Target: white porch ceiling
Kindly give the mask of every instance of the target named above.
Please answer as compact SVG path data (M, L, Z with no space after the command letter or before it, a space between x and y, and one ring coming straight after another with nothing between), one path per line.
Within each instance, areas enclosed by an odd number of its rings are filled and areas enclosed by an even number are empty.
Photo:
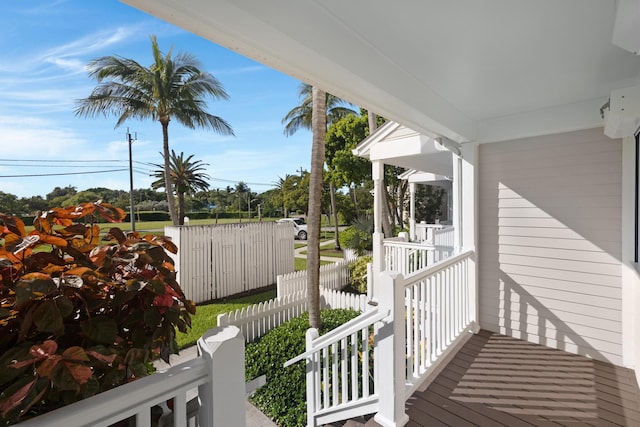
M600 109L612 90L640 84L640 57L613 45L612 40L617 2L613 0L420 0L295 0L121 0L129 4L306 82L310 83L426 135L442 135L459 142L472 141L486 142L601 126ZM626 3L637 0L619 0Z

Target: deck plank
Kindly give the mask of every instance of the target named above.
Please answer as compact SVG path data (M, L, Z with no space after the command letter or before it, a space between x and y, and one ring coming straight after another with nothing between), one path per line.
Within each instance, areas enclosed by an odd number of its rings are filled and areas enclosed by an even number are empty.
M633 371L620 367L517 339L485 331L469 339L426 389L416 392L407 402L406 410L411 420L409 426L516 426L520 427L541 426L640 426L640 392Z

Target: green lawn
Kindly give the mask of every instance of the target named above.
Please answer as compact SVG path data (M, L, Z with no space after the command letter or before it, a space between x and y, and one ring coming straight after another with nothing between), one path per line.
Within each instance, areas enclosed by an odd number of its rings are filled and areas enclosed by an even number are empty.
M339 258L343 257L343 252L340 250L335 250L335 244L333 243L327 243L329 244L320 245L320 255L323 256L334 257ZM300 254L307 254L307 251L301 251Z
M210 304L197 306L196 314L192 316L192 328L185 334L178 332L176 338L180 349L194 345L196 342L207 330L217 326L217 318L218 314L225 313L275 298L277 293L275 289L248 296L238 298L228 299Z
M161 236L164 232L164 227L173 225L171 221L136 221L135 226L136 230L143 233L148 232L152 232ZM131 231L131 222L123 222L121 223L96 223L105 232L112 227L118 227L124 231ZM199 225L209 225L216 224L215 218L211 218L207 219L196 219L189 221L188 226ZM219 218L217 224L227 224L238 223L238 218ZM24 225L27 233L33 230L34 226L30 225ZM263 218L263 222L273 221L278 218ZM250 222L258 222L258 218L252 218ZM243 219L242 223L248 223L247 219Z
M295 259L294 257L294 265L295 271L299 271L306 270L306 258L300 258L296 257ZM330 264L333 262L329 261L324 261L320 260L320 265Z

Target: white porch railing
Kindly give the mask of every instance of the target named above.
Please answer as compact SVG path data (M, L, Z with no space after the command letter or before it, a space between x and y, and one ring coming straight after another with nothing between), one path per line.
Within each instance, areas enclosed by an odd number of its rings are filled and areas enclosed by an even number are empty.
M415 240L419 242L436 245L437 246L455 246L454 227L450 225L420 223L415 225L416 233Z
M306 381L307 397L308 426L315 426L355 417L377 411L378 403L377 369L374 369L375 349L371 347L371 339L374 334L373 325L388 316L388 312L381 311L377 308L373 308L320 338L317 329L311 328L306 333L306 352L286 362L285 367L306 359L307 373Z
M49 426L108 427L115 423L133 418L132 426L168 425L182 427L192 425L222 427L235 426L244 426L246 422L244 364L244 341L237 326L211 329L198 342L199 357L172 367L167 370L135 381L18 424L21 427ZM198 402L193 412L188 407L187 393L197 390ZM165 403L173 400L173 409L169 410Z
M452 344L465 332L470 331L470 327L475 321L474 283L471 270L473 252L468 251L457 256L448 259L424 271L408 277L404 278L404 317L395 320L405 320L406 350L405 354L406 366L407 399L416 390L434 365L452 348Z
M287 366L306 358L307 368L307 389L308 427L341 420L376 412L376 421L383 426L402 426L408 419L404 411L405 402L422 382L432 373L461 340L476 328L474 251L467 251L405 278L396 272L384 272L375 279L376 299L380 302L377 307L321 337L312 329L308 330L306 352L287 362Z
M384 239L384 271L396 271L406 276L417 272L424 269L453 255L454 251L454 246L443 246L420 243L407 242L399 238Z

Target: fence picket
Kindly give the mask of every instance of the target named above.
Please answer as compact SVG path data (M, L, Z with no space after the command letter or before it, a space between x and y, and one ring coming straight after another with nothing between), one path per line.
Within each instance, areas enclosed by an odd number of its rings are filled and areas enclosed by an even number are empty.
M173 226L165 227L165 235L172 238L179 250L177 255L171 254L175 264L179 282L188 298L199 303L221 298L274 284L278 275L293 271L293 238L290 228L271 222L263 223L213 225L201 226Z

